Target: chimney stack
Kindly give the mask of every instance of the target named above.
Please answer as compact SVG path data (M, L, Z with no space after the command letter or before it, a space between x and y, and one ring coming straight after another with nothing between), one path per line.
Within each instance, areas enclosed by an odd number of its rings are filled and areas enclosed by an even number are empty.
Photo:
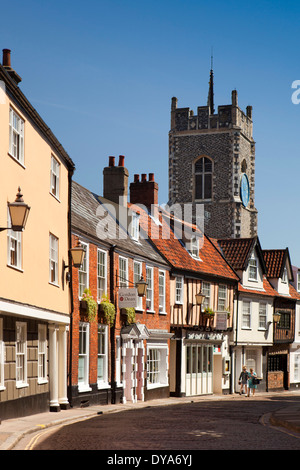
M130 202L134 204L140 204L146 206L149 211L151 211L151 205L158 206L158 185L155 181L154 177L154 173L150 173L147 181L147 174L141 174L141 182L139 179L139 175L134 175L134 181L130 185Z
M128 190L128 179L129 175L128 170L124 167L124 163L125 157L121 155L119 157L119 165L115 167L115 157L111 156L109 158L109 166L103 169L103 197L115 203L123 206L127 206Z
M22 80L20 76L11 68L11 50L7 49L3 49L2 65L8 73L14 82L18 85L21 81Z

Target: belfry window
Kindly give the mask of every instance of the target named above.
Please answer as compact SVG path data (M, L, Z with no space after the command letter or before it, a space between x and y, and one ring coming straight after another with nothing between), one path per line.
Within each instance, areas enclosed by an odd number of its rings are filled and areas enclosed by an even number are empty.
M206 157L202 157L196 161L194 170L195 178L195 199L212 199L212 172L213 170L212 165L212 161Z

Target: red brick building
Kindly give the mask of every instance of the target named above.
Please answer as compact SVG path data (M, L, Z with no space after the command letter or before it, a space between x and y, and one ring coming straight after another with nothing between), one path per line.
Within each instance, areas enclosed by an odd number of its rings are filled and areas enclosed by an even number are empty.
M230 357L229 336L232 331L234 300L239 278L229 265L213 242L196 227L187 221L173 216L164 208L158 207L157 186L151 173L147 181L146 175L136 176L130 186L130 207L140 211L141 227L147 234L153 245L168 263L170 270L170 312L172 337L170 347L170 391L172 395L187 396L214 393L230 393ZM197 304L196 297L200 292L203 296L201 305Z
M115 166L114 160L111 156L108 167L104 168L104 197L97 196L73 181L72 190L72 245L76 246L78 239L85 248L86 254L84 262L79 270L73 269L72 277L73 307L70 334L69 379L69 398L73 406L81 406L93 403L101 403L143 400L156 397L169 397L169 348L170 330L169 265L147 239L140 237L139 214L127 208L128 173L124 165L124 159L120 156L119 165ZM137 297L126 306L127 296L134 296L136 283L142 278L147 281L147 288L145 297ZM87 291L96 303L96 312L94 318L89 311L89 300L86 296ZM120 295L122 289L126 296ZM109 310L113 312L110 318Z

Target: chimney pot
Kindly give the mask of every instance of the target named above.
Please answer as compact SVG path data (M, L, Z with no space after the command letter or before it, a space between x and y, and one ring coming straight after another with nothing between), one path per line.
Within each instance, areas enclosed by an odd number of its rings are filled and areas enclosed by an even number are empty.
M125 156L121 155L119 157L119 165L117 166L124 167Z
M3 61L2 65L4 66L11 67L11 50L9 49L3 49Z
M134 182L139 182L139 174L135 174L134 177Z
M109 156L109 167L114 167L115 165L115 157L113 156Z
M147 175L145 174L140 175L142 176L142 182L146 182L147 180Z
M149 181L155 182L154 181L154 173L149 173Z

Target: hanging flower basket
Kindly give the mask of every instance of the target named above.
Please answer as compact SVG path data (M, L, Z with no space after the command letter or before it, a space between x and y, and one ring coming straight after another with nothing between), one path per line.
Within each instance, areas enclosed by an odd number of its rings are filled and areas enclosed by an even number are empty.
M95 320L97 316L98 305L91 294L91 293L90 289L85 289L83 294L82 297L81 303L84 309L86 309L89 322L90 321L95 321Z
M212 317L216 314L215 313L211 308L207 307L208 308L205 308L203 312L205 316L206 315Z
M135 308L133 307L129 308L129 307L125 308L122 308L122 314L125 314L127 318L127 322L128 324L132 324L135 323Z
M101 302L99 306L100 312L101 310L104 314L105 319L108 325L113 326L115 318L115 306L107 299L109 298L104 297Z

